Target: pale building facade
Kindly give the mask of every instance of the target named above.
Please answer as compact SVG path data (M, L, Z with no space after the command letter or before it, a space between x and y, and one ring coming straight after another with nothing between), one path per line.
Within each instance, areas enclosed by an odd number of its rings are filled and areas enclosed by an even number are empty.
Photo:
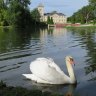
M50 13L44 13L44 6L41 4L39 4L39 6L37 8L39 12L41 17L40 20L43 22L47 22L48 16L51 18L53 18L54 25L55 24L63 24L67 23L67 18L63 13L59 13L56 11L54 11Z

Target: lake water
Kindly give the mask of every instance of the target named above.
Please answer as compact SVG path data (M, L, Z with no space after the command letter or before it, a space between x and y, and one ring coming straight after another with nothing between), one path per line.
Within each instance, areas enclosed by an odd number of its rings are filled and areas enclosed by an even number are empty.
M15 29L17 30L12 29L8 29L4 28L5 29L0 29L0 80L3 80L7 85L12 86L21 86L29 89L33 89L34 88L39 89L43 91L47 91L56 92L66 95L65 94L69 96L73 94L75 94L77 96L96 96L96 28L89 28L83 27L85 28L67 28L69 29L64 28L60 28L40 29L27 29L29 30L21 29ZM76 86L72 85L57 85L59 86L53 85L37 84L30 80L28 80L21 74L27 73L31 73L29 68L30 62L34 60L39 57L48 57L53 58L54 62L56 62L65 73L68 75L64 57L66 56L69 55L73 56L75 61L75 65L74 68L77 80L77 82L78 82Z

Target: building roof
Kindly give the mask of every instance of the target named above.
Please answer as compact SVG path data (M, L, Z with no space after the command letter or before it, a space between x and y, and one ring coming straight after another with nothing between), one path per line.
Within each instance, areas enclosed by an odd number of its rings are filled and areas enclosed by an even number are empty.
M43 15L48 16L56 14L60 16L66 16L62 13L58 13L57 11L54 11L50 13L46 13Z

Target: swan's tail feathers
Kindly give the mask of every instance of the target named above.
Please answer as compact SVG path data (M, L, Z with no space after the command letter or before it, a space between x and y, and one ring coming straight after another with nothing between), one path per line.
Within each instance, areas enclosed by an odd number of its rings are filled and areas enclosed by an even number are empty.
M21 74L24 76L28 79L30 79L38 83L52 84L51 83L51 82L46 81L38 77L33 74Z
M24 76L28 79L30 79L36 81L37 81L36 75L35 77L34 74L21 74Z

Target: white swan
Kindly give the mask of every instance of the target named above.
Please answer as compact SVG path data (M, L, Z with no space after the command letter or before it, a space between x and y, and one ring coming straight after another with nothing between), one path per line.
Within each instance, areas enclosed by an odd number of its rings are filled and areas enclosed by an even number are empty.
M70 56L66 56L66 63L69 75L68 77L61 69L60 69L58 65L57 66L51 58L37 58L35 61L31 62L30 67L30 71L31 69L32 74L21 74L23 75L27 78L35 81L38 83L54 84L75 84L76 82L76 81L72 65L74 62L72 57Z

